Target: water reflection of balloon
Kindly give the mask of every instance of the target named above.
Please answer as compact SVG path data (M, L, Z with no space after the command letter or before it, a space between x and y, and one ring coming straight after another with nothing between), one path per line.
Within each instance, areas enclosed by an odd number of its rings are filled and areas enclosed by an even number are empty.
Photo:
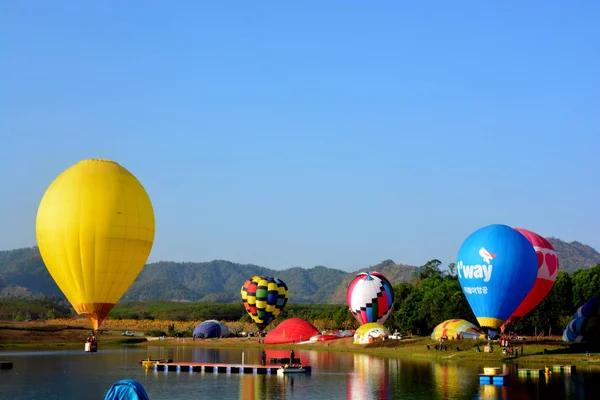
M254 276L246 281L241 288L241 295L243 304L247 313L260 330L264 330L280 313L285 306L288 300L289 293L287 285L280 278L265 276Z
M537 257L537 277L533 286L524 299L515 310L503 326L503 327L508 323L515 324L528 313L532 310L547 296L554 284L559 270L559 263L557 254L551 243L541 236L531 231L519 228L513 228L525 236L533 246Z
M390 387L389 378L390 372L385 359L362 354L353 354L354 366L354 370L352 376L347 381L347 400L386 399L390 398Z
M240 374L240 394L239 396L240 400L252 400L265 398L266 393L265 392L266 385L265 384L265 375L253 374Z
M508 391L507 386L503 385L485 384L480 386L480 392L483 392L481 396L482 399L499 399L506 400L510 398ZM517 398L523 398L522 396Z
M469 373L463 368L456 364L440 363L432 363L433 376L435 381L435 389L438 394L437 398L444 398L444 399L460 397L461 392L464 388L461 384L461 378L468 378Z
M360 324L364 324L372 322L383 324L387 319L391 313L393 305L393 289L391 283L383 274L374 271L360 273L351 281L347 290L347 304L354 317Z
M463 243L458 253L457 262L457 273L464 293L481 327L496 329L500 327L527 295L534 284L537 276L537 257L532 245L523 234L506 225L495 224L481 228L471 234Z
M51 276L77 312L88 316L94 330L98 329L107 315L140 273L150 253L153 244L155 229L154 211L148 195L139 181L125 168L114 161L92 159L79 162L62 172L47 189L39 205L36 222L36 237L42 258Z

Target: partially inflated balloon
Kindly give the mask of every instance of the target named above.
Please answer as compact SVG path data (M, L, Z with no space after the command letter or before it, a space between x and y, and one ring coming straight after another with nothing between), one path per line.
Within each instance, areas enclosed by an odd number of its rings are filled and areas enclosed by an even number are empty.
M537 257L532 245L521 233L506 225L495 224L481 228L470 235L464 242L459 250L457 262L457 272L463 291L481 327L496 329L503 324L527 295L533 286L537 276Z
M288 300L289 291L286 285L282 280L275 277L255 276L246 281L241 288L241 293L242 301L247 312L260 330L266 328L280 313L285 306Z
M523 229L513 228L525 236L533 246L537 256L537 278L531 290L505 323L516 323L539 304L547 295L553 286L559 270L559 264L557 255L552 245L543 237L533 232Z
M574 314L572 319L564 330L563 336L563 340L569 342L579 342L583 341L588 342L596 342L600 341L600 296L594 296L581 306L577 310Z
M458 335L462 335L467 338L478 339L482 337L483 333L473 324L463 319L453 319L451 320L447 320L437 325L433 330L430 337L433 340L437 340L443 337L458 337Z
M93 329L97 330L109 312L133 282L141 271L150 253L153 244L155 229L154 211L148 195L136 177L118 163L107 160L90 159L82 161L72 166L59 175L48 188L39 205L36 222L36 236L42 258L51 276L73 306L77 313L86 315L91 321Z
M383 324L387 319L391 313L393 302L393 289L391 284L387 278L381 273L373 271L359 274L351 281L347 290L347 303L350 310L355 318L360 324L373 323Z

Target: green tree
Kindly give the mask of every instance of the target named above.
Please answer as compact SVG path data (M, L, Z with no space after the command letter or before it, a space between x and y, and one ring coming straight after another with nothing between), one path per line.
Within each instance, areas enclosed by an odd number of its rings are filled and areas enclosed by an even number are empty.
M457 263L453 262L448 265L449 275L454 276L455 276L456 272L456 264Z
M19 322L21 322L25 320L25 319L21 311L17 311L17 312L14 317L14 321Z
M573 296L573 304L577 309L595 295L600 295L600 264L595 267L587 270L583 269L577 270L571 275Z
M435 275L441 275L440 265L442 264L440 260L434 259L429 261L424 265L420 267L420 278L422 279L426 279L431 277Z
M539 333L543 331L548 335L559 333L564 327L564 320L571 317L574 311L573 303L572 284L571 276L565 271L559 271L559 272L551 290L541 302L522 319L515 325L514 329L519 332Z

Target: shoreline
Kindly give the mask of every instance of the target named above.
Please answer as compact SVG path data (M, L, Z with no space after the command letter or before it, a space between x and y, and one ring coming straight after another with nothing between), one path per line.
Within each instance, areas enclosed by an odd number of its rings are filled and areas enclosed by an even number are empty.
M151 349L159 346L174 347L263 349L276 349L363 354L391 358L440 361L445 362L475 362L492 364L531 364L574 365L578 367L595 367L600 369L600 354L593 352L588 356L583 352L568 353L570 346L557 340L549 339L533 342L526 341L515 343L518 348L523 347L525 354L515 357L502 354L500 346L493 342L493 353L475 352L478 344L482 349L485 343L470 339L455 340L446 342L447 351L433 350L436 342L427 337L415 337L398 340L389 339L365 345L355 345L352 338L343 338L330 341L301 344L281 344L271 345L258 342L258 338L222 338L216 339L168 338L161 340L144 336L126 337L122 336L120 331L105 331L98 336L99 346L125 346ZM83 348L86 335L89 330L70 326L52 326L41 324L8 323L0 322L0 357L4 350L12 349L67 348ZM550 353L544 355L544 348Z

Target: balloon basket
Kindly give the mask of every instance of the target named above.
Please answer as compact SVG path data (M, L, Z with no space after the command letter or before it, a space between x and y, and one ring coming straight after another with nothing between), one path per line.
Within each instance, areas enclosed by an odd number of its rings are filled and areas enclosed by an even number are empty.
M97 352L97 348L98 348L97 342L86 342L85 345L84 350L85 348L85 352Z

